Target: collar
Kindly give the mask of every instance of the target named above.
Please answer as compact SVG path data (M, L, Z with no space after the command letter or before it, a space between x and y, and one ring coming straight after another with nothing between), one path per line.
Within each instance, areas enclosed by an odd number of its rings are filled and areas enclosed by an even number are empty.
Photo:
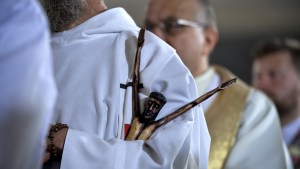
M201 95L208 91L209 91L209 89L211 85L213 77L216 73L215 73L214 69L210 67L209 69L204 72L204 73L197 77L195 77L195 79L197 86L198 90L198 94Z
M298 117L298 118L294 120L288 124L284 126L283 125L282 132L285 143L289 145L292 141L300 129L300 117Z
M91 18L79 25L73 28L66 31L55 33L52 34L52 45L57 46L61 46L65 44L67 44L80 39L82 40L86 39L89 35L98 34L119 33L123 31L130 31L134 30L139 31L139 29L132 18L129 15L123 8L113 8L108 10L107 10Z
M219 75L218 75L213 67L211 67L201 75L195 78L195 81L197 86L198 96L200 96L209 91L214 89L215 88L220 85L221 80ZM217 95L217 93L209 98L201 104L204 112L206 112L212 103L215 99Z

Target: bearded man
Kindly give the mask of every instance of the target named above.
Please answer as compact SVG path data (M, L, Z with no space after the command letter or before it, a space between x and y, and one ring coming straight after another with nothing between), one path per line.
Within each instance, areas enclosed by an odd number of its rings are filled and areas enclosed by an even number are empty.
M253 50L253 77L252 81L254 86L263 91L273 100L278 111L282 128L283 138L288 147L293 163L295 169L300 168L300 42L294 39L286 38L276 38L274 39L262 40L256 44Z
M45 166L53 168L74 169L92 168L117 169L145 169L162 168L166 169L207 168L207 164L210 139L201 107L196 107L190 111L157 130L146 142L139 140L125 141L125 136L134 116L132 110L133 74L138 35L140 30L129 15L121 8L107 9L103 0L41 0L49 18L52 31L52 45L54 56L54 71L59 93L53 121L54 126L50 133L46 158L50 155L51 159ZM152 34L146 31L144 35L145 42L141 51L140 61L139 98L142 105L151 92L155 91L163 94L168 100L156 118L159 119L197 98L195 83L191 74L180 60L174 49ZM60 166L56 163L61 162Z
M209 157L209 169L285 169L290 168L290 160L285 146L282 140L278 115L274 104L261 92L255 89L241 80L239 78L234 86L211 97L202 103L203 109L212 141ZM199 96L213 89L219 84L236 76L226 68L220 65L212 65L210 62L210 57L218 41L219 37L217 22L213 8L208 0L150 0L145 21L146 28L150 30L175 48L184 64L189 68L196 81ZM225 60L227 56L223 56Z

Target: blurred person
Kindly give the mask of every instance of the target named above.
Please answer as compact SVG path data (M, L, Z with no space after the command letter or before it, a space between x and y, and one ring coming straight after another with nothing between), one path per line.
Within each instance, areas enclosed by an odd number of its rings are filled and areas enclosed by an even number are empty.
M0 0L0 7L0 91L0 131L1 135L0 140L0 169L37 169L41 168L45 144L45 140L48 130L49 123L51 118L56 95L56 89L53 76L48 23L43 12L35 0L18 0L14 1L8 0Z
M252 81L254 86L263 91L273 100L277 108L281 122L283 137L285 142L288 146L293 163L295 169L300 168L300 42L294 39L284 38L276 38L259 41L253 49L253 75Z
M160 128L145 142L140 140L125 141L127 130L133 118L132 103L132 84L133 68L136 52L138 35L140 30L123 8L108 9L103 0L41 0L42 4L47 13L53 34L52 39L52 47L54 54L54 70L59 94L54 116L53 126L49 136L47 153L51 158L45 163L45 168L80 169L86 168L93 169L108 169L115 168L142 169L162 168L166 169L207 168L210 139L202 109L198 107L192 109L184 115L175 119L166 125ZM160 111L156 119L163 117L196 98L196 88L194 80L187 68L183 65L174 49L168 46L160 39L149 32L145 32L145 42L141 51L140 70L140 85L139 95L141 107L152 91L162 93L168 101Z
M229 89L214 96L209 99L202 104L206 119L208 128L212 139L211 149L209 157L209 169L229 168L240 169L282 169L289 168L291 164L289 158L286 148L282 140L279 120L275 107L269 99L262 93L254 89L239 79L237 84ZM214 11L208 1L202 0L151 0L149 4L145 24L146 28L150 30L175 48L183 62L190 70L196 81L198 89L198 96L216 87L223 82L236 76L223 67L209 64L209 57L215 46L218 40L218 31Z

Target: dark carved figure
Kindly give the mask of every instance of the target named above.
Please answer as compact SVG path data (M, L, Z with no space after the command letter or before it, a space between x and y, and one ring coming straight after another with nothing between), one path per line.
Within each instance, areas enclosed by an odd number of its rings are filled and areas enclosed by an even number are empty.
M140 121L143 123L149 123L153 122L161 109L165 104L167 100L166 99L164 95L158 92L152 92L149 97L149 98L145 103L145 109L143 113L142 113L140 117Z

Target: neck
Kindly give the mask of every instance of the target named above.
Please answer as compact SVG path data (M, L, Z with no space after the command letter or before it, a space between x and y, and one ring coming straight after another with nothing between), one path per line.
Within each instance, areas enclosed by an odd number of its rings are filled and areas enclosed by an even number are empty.
M67 26L66 26L65 30L68 30L73 28L83 23L89 19L103 12L107 9L107 7L104 3L103 1L98 2L98 3L87 1L86 0L86 5L85 9L80 17L74 22L73 22Z
M193 76L194 77L198 77L205 73L208 69L209 68L209 64L207 60L202 60L196 67L194 70L190 70ZM203 57L202 59L204 59Z

